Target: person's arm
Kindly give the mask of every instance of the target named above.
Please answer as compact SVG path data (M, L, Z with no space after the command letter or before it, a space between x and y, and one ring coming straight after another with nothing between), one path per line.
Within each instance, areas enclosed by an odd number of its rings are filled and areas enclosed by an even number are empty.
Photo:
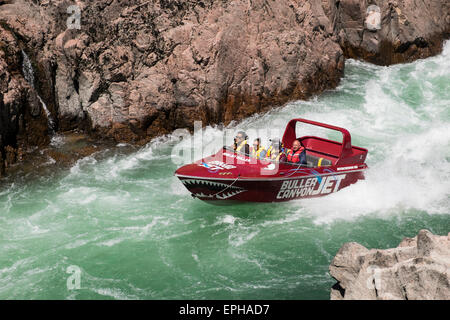
M250 148L248 144L246 144L244 150L245 148L245 153L246 155L250 155Z

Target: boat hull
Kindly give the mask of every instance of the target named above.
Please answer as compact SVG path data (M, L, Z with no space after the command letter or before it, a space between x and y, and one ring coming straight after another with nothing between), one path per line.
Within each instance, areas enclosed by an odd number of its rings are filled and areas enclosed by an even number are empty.
M302 169L300 175L281 177L248 178L239 176L235 178L203 177L180 175L182 174L176 174L187 189L191 192L192 196L201 200L217 204L230 204L238 202L282 202L297 199L303 199L324 196L338 191L364 178L364 170L368 167L364 166L356 166L349 170L341 170L328 168L325 172L319 172L313 168L309 169Z

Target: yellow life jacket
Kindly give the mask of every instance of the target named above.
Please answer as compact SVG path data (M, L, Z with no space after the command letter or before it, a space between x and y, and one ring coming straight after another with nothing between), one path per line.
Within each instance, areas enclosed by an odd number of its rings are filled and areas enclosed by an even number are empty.
M247 140L244 140L244 141L240 143L240 144L236 149L236 151L240 151L247 143Z
M283 153L281 152L279 153L277 154L279 155L276 155L273 153L268 157L272 160L279 161L280 158Z
M265 150L265 148L261 146L260 146L258 150L255 151L254 148L252 149L251 156L256 158L259 159L260 159L260 156L261 152Z
M322 163L322 160L323 162L324 158L319 158L318 162L317 167L321 167Z
M271 158L271 153L273 149L273 146L270 146L267 151L266 156L267 158Z
M270 146L268 150L267 149L266 158L270 158L269 159L278 161L282 153L281 152L276 156L275 156L272 154L274 150L273 146Z
M287 152L291 149L285 149L283 148L281 152L276 156L274 158L273 154L272 156L273 146L270 146L266 154L266 158L268 158L272 160L279 161L280 156L286 152Z
M276 157L272 156L271 158L272 160L279 161L279 159L282 154L281 151Z

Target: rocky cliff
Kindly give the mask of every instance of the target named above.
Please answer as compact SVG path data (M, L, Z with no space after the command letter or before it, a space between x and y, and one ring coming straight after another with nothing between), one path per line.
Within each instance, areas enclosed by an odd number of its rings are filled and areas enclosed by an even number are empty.
M29 83L25 80L22 69L22 61L23 59L17 37L6 28L8 27L0 23L0 178L5 172L5 168L20 159L28 147L43 145L49 143L48 121L46 115L42 112L40 103L36 92Z
M420 58L425 58L441 52L443 40L448 39L450 35L450 1L386 0L382 1L370 0L323 0L324 10L332 24L333 32L337 36L347 58L359 58L376 64L387 65L397 63L410 62Z
M393 299L412 300L450 300L450 233L446 236L437 236L426 230L421 230L416 237L404 239L397 248L381 250L377 249L368 249L357 243L347 243L343 245L332 261L329 269L332 276L338 281L331 290L331 300L347 300L358 299L363 300L382 299L389 300Z
M448 36L450 21L447 1L418 2L406 0L394 2L342 0L243 0L227 1L137 0L125 1L115 0L79 1L55 0L0 0L0 94L1 100L0 135L1 167L14 161L28 146L48 144L48 131L82 129L100 137L111 137L118 141L145 143L152 137L170 132L177 128L192 128L194 120L201 120L204 124L227 123L296 99L303 99L337 85L344 70L344 56L357 57L384 64L410 60L439 52L442 40ZM26 59L30 60L33 77L27 76L23 66ZM369 10L369 4L378 4L379 13ZM44 123L50 116L53 120L51 128Z

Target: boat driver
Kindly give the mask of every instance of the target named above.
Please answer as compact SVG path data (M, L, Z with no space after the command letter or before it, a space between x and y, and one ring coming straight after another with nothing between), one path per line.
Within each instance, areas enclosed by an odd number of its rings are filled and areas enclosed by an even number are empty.
M287 161L291 163L302 164L300 165L305 165L307 164L306 155L306 150L301 144L299 140L294 140L292 147L292 150L287 150Z
M247 155L251 154L250 153L250 148L247 142L248 137L246 133L243 131L239 131L234 139L234 151L237 152L242 152Z

